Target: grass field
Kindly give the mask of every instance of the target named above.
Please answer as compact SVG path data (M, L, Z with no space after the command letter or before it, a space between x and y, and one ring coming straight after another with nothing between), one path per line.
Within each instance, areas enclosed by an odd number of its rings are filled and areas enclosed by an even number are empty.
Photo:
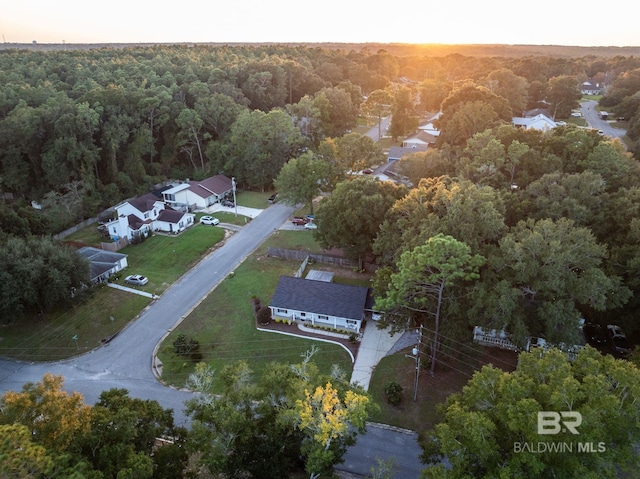
M219 370L225 365L240 360L247 361L251 369L258 375L272 362L294 364L301 361L301 354L310 349L313 343L320 348L313 362L324 372L329 372L333 364L339 364L349 377L352 369L352 364L347 352L339 346L305 339L295 338L273 333L256 331L251 301L255 297L259 298L262 304L267 305L276 287L280 275L292 275L299 266L299 262L281 260L265 256L259 250L236 269L233 276L226 279L168 336L160 347L158 356L163 365L163 381L180 388L194 368L195 363L173 352L173 342L179 333L199 341L203 360Z
M100 345L100 341L120 330L140 313L150 302L149 298L101 286L91 290L84 302L67 309L46 311L42 318L26 317L15 323L0 329L0 355L24 360L49 361L67 358L90 350ZM224 236L224 229L196 224L179 235L155 235L138 244L125 247L119 252L127 254L128 268L113 277L111 281L118 284L124 284L124 277L129 274L141 274L149 277L149 283L140 289L149 292L159 294L211 250ZM95 245L100 238L94 225L88 227L71 236L66 240ZM74 335L78 337L77 343L72 339Z

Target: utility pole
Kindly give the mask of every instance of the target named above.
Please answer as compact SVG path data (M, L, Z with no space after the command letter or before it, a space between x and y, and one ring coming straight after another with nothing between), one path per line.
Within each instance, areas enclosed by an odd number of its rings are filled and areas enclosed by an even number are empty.
M415 368L414 388L413 401L415 402L417 398L417 393L421 360L420 357L422 347L423 329L423 325L420 325L418 332L418 343L412 350L412 355L404 355L407 357L415 360L416 365Z
M235 217L237 217L237 210L236 191L236 184L235 177L232 177L232 186L234 202L235 213Z

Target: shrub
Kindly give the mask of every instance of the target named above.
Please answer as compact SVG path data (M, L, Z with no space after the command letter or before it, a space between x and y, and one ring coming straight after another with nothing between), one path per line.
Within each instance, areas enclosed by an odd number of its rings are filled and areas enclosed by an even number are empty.
M258 310L256 316L257 321L261 324L268 324L271 319L271 311L269 307L265 306L261 306Z
M395 381L391 381L385 385L384 391L386 395L388 403L393 404L391 405L396 405L400 403L402 399L402 393L403 389L401 385Z
M184 334L180 333L176 338L173 343L174 352L179 355L188 357L194 361L198 361L202 359L202 355L199 351L199 342L193 338L189 338Z

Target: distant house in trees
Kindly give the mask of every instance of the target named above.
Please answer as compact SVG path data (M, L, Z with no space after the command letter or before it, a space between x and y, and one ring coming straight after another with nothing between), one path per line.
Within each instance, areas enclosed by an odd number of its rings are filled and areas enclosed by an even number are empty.
M437 136L427 132L428 131L420 130L418 132L411 135L407 137L403 140L402 146L406 148L414 146L427 146L435 144Z
M603 94L604 89L602 85L598 83L593 80L589 80L582 83L581 88L581 93L584 95L598 95Z
M191 211L204 209L216 203L218 203L232 194L233 188L233 184L232 179L224 175L219 174L200 181L193 180L178 184L162 192L163 198L166 204L177 210Z
M127 255L122 253L107 251L98 248L90 247L82 247L77 251L80 255L88 260L90 264L90 281L93 283L99 283L108 280L109 277L128 266Z
M126 237L131 240L144 234L148 234L154 231L173 233L177 234L194 224L195 214L178 211L166 206L161 198L151 192L123 203L116 206L116 212L117 218L104 225L110 236L117 239Z
M329 327L334 329L350 331L356 333L360 332L365 316L365 312L373 303L370 292L370 288L335 283L331 282L285 276L281 276L270 304L271 315L274 320L285 320L302 322L311 326Z
M557 127L557 123L552 120L544 114L539 114L533 117L513 117L512 122L517 128L532 129L544 131L547 131Z

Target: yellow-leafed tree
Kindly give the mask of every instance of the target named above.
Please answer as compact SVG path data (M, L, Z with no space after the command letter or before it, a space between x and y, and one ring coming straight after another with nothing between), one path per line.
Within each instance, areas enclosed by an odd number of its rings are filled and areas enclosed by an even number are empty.
M305 389L305 400L296 400L297 427L307 436L303 442L302 452L306 460L306 469L312 479L318 478L321 473L329 471L334 464L340 462L348 446L354 444L357 434L364 431L371 404L368 397L349 390L344 394L344 398L340 398L339 393L328 381L325 387L318 386L313 393Z

